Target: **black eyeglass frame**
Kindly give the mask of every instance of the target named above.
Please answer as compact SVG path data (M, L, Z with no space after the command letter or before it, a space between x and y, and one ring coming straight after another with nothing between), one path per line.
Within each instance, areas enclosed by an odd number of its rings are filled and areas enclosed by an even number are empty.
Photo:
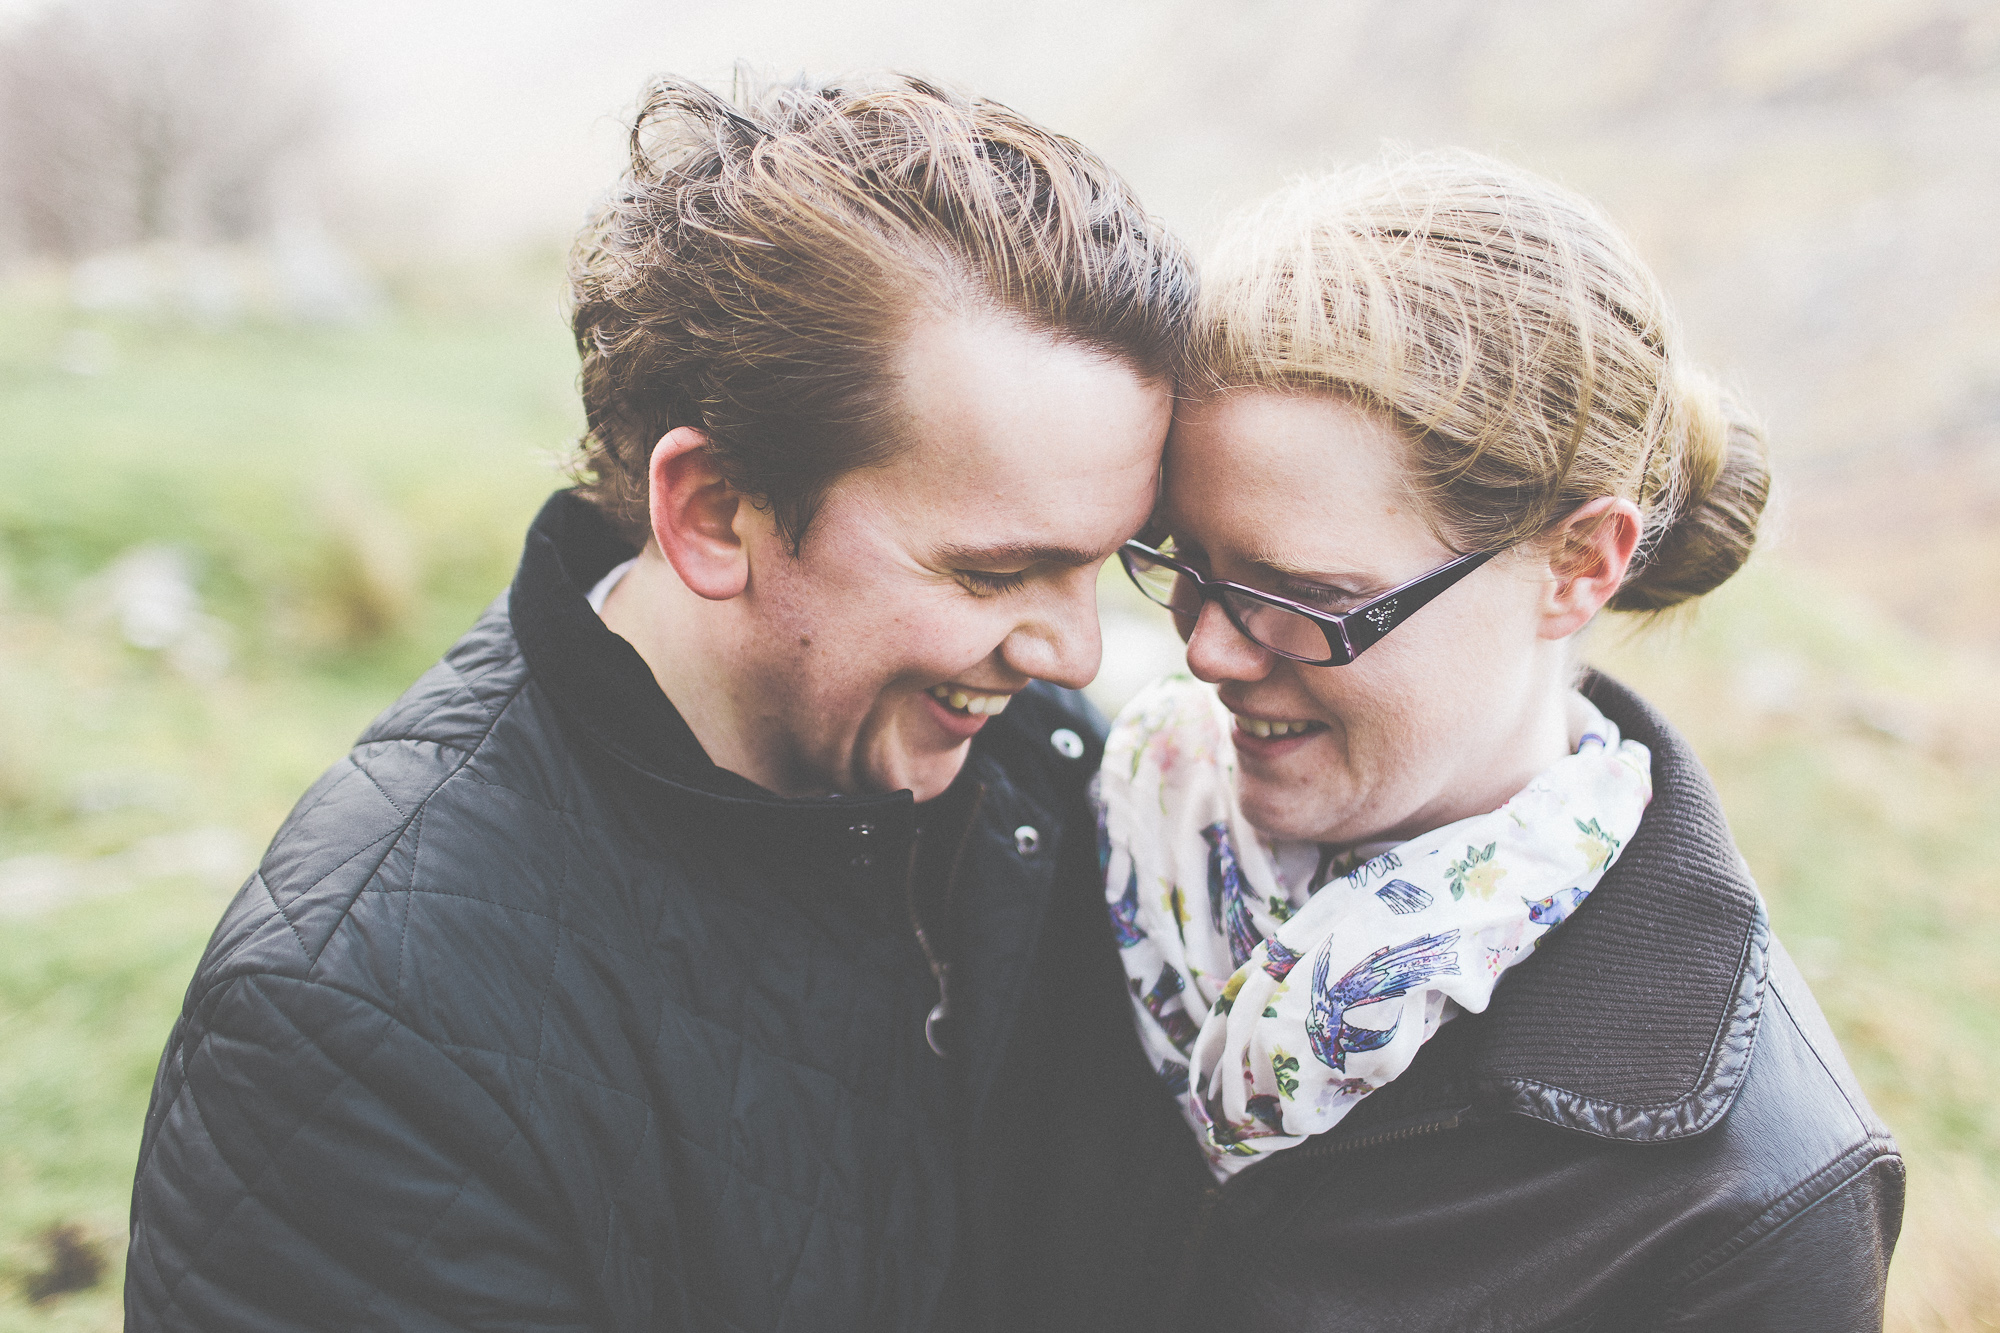
M1135 557L1174 571L1177 576L1190 580L1202 602L1216 601L1237 631L1261 649L1307 665L1324 666L1347 665L1421 608L1499 553L1493 550L1468 553L1400 585L1347 612L1330 613L1241 584L1206 578L1186 563L1134 539L1122 544L1118 555L1128 577L1147 599L1177 615L1185 614L1152 595L1133 566ZM1328 644L1328 657L1310 658L1272 646L1251 632L1229 598L1234 594L1306 618L1320 629Z

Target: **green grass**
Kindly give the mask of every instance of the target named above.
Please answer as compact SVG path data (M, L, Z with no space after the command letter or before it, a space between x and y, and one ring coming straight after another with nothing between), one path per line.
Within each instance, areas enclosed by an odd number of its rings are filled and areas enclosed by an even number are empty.
M124 1222L149 1080L193 965L228 893L213 878L137 874L120 854L153 836L220 824L260 847L303 787L506 585L522 533L579 424L553 266L541 262L498 274L445 274L405 285L381 323L348 331L245 327L223 330L75 317L46 289L0 294L0 873L27 855L122 867L137 887L26 917L0 917L0 1331L117 1328ZM2000 904L2000 677L1913 640L1779 557L1757 563L1694 617L1629 640L1602 629L1591 655L1638 686L1684 728L1714 772L1744 852L1872 1099L1910 1151L1911 1222L1894 1271L1897 1329L1982 1328L2000 1300ZM189 554L208 610L226 624L234 662L220 674L188 676L158 654L126 646L103 614L100 570L139 543L166 543ZM20 1285L40 1264L35 1237L71 1221L100 1240L113 1266L99 1286L30 1307ZM107 374L81 377L60 368L79 327L111 347Z
M510 569L521 522L557 480L553 466L581 425L572 385L574 361L558 311L559 273L537 264L484 306L443 306L412 299L366 330L317 330L255 325L212 331L172 324L81 318L66 313L51 292L21 291L0 322L0 401L7 427L0 445L0 540L18 596L47 606L120 552L144 541L176 543L200 562L204 595L242 631L246 654L292 666L399 673L428 653L466 606L484 599ZM107 349L105 374L81 376L63 370L66 348L82 333ZM372 624L357 613L371 597L391 604ZM356 570L386 552L407 569Z
M350 331L248 325L224 330L74 315L50 288L25 283L0 295L0 872L30 855L87 867L155 835L216 824L238 831L253 856L303 789L506 586L528 518L560 479L556 465L580 427L555 265L536 261L509 272L438 276L406 288L382 322ZM153 1072L192 969L228 894L214 882L127 873L139 887L27 917L0 916L0 1330L116 1329L130 1183ZM161 656L121 642L98 575L120 553L150 542L182 551L196 571L205 609L223 623L233 662L222 674L190 677ZM101 1244L111 1267L98 1287L29 1306L21 1288L45 1261L36 1238L55 1223L79 1223ZM82 377L61 367L80 332L107 353L105 374Z
M123 1235L139 1131L163 1040L223 899L211 888L171 881L74 906L40 919L8 920L0 956L0 1195L0 1331L118 1328ZM21 1283L43 1260L31 1238L64 1221L79 1224L115 1259L111 1277L93 1289L28 1307L20 1298Z

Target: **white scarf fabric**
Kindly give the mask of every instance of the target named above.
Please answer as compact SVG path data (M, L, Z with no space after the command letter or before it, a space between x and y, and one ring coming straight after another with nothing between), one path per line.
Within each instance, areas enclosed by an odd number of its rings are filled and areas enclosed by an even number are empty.
M1341 856L1314 843L1268 843L1246 822L1237 799L1231 717L1212 690L1182 675L1152 685L1122 710L1107 743L1099 790L1109 903L1143 1041L1155 1067L1173 1088L1219 1179L1334 1126L1367 1094L1397 1078L1452 1011L1483 1012L1499 977L1584 900L1629 839L1651 797L1650 754L1578 695L1571 695L1573 754L1551 766L1498 810L1448 825L1403 843L1360 847Z

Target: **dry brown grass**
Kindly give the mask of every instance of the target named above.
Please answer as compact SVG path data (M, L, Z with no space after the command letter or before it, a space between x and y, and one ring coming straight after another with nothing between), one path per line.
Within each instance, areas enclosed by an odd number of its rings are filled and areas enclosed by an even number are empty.
M1961 1157L1906 1150L1910 1167L1909 1201L1902 1238L1891 1270L1886 1333L1987 1333L2000 1328L2000 1203L1977 1163Z

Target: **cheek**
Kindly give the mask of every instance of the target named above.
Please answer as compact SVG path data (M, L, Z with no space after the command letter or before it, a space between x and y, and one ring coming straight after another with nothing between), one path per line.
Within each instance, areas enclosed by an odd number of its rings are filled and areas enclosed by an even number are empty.
M1309 669L1301 673L1311 696L1351 731L1365 731L1373 727L1403 727L1428 695L1431 682L1426 678L1435 666L1422 653L1409 651L1392 639L1375 646L1351 664L1339 667Z
M1386 725L1404 728L1411 740L1427 747L1452 745L1454 736L1484 729L1524 685L1521 668L1532 650L1533 636L1520 630L1500 607L1476 602L1455 615L1446 614L1429 621L1412 620L1345 670L1364 669L1364 674L1344 683L1353 702Z
M989 611L982 602L968 606L956 589L921 588L868 599L861 604L872 609L842 619L840 628L815 645L815 654L823 653L818 671L826 680L838 679L847 692L882 696L885 702L903 701L940 682L968 675L994 655L1012 622Z
M1412 634L1418 625L1406 625L1347 666L1301 672L1307 691L1328 719L1342 728L1348 764L1381 775L1421 765L1450 748L1466 727L1468 716L1483 707L1481 669L1472 657L1456 650L1449 635Z

